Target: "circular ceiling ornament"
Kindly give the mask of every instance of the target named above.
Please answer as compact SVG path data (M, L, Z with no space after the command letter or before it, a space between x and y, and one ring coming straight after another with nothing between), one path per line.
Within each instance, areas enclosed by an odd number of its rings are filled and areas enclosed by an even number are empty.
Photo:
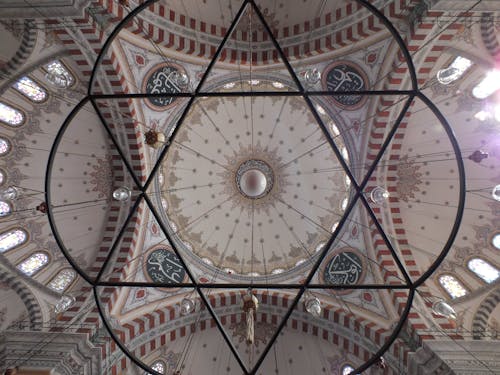
M272 188L274 183L274 175L270 166L261 160L250 159L241 164L236 173L235 181L240 192L246 197L252 199L258 199L267 195Z
M344 109L351 110L356 110L363 106L367 99L367 96L359 95L353 95L352 92L368 90L369 85L369 81L365 72L355 63L348 61L338 61L329 65L324 71L322 75L322 81L324 89L333 92L350 92L350 94L330 96L330 98L333 103Z
M143 82L143 92L150 94L176 94L184 91L189 81L188 77L184 69L180 65L168 62L170 63L164 63L154 66L146 75ZM163 111L174 105L178 98L174 96L153 96L145 98L145 103L152 109L156 111Z

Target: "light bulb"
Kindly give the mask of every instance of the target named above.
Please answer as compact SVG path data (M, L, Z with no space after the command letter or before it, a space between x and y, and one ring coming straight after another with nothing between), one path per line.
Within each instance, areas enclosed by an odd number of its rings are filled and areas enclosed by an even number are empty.
M113 191L113 197L115 200L123 202L129 199L131 195L131 190L126 187L120 187Z
M379 186L377 186L371 191L370 196L372 202L378 205L383 205L386 200L387 200L389 196L389 192L385 189Z
M311 69L309 69L305 71L304 76L305 82L311 85L315 85L321 78L321 74L319 70L315 68Z
M195 304L193 300L189 298L183 298L180 304L180 311L181 315L187 315L195 311Z
M311 297L305 301L305 310L310 314L315 317L320 317L322 311L321 304L319 299L315 297Z
M451 66L447 68L439 70L436 75L437 79L441 84L446 85L447 85L453 82L458 79L461 75L461 71L458 69L454 67Z
M457 316L455 310L448 304L443 300L439 300L434 303L432 307L432 311L437 315L439 315L447 318L450 319L456 320Z

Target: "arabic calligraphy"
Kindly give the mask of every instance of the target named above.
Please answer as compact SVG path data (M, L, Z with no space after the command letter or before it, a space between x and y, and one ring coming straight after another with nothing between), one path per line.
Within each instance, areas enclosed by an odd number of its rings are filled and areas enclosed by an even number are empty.
M149 253L146 260L146 269L149 276L153 282L170 284L183 282L186 276L185 270L180 263L179 259L173 251L164 248L160 248Z
M324 282L328 284L334 284L336 285L341 284L350 285L357 284L361 278L363 270L362 262L358 255L352 252L345 251L347 252L341 252L335 255L326 266L323 275Z
M343 63L338 63L330 67L326 74L325 82L326 88L329 91L339 92L348 91L361 91L366 89L366 84L364 74L356 68L353 64ZM346 94L332 97L333 100L344 106L350 107L355 106L363 100L363 96L359 95L350 95Z
M181 76L181 72L177 67L170 65L165 65L155 70L152 74L150 74L146 82L145 89L146 93L159 94L163 94L178 93L182 91L179 77ZM170 96L166 96L164 97L150 97L146 99L153 105L159 107L166 107L173 103L178 98Z

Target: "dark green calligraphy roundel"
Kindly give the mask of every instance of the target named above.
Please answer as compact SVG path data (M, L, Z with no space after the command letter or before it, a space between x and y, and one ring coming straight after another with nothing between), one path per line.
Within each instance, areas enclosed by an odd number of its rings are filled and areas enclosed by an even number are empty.
M147 274L153 282L170 284L183 282L185 278L186 274L185 270L180 263L179 259L173 251L163 248L159 248L149 253L147 257L145 266Z
M353 252L345 251L337 254L331 259L324 270L323 279L326 284L339 285L350 285L357 284L360 280L363 273L363 267L362 262L358 255Z
M163 94L178 93L182 90L179 83L180 70L176 66L170 65L163 65L150 73L145 83L145 89L146 93L159 94ZM146 99L155 107L166 107L172 104L177 98L170 96L166 96L164 97L150 97Z
M353 64L346 62L338 62L340 63L333 64L328 67L324 75L324 82L325 88L329 91L341 92L346 91L359 91L366 90L367 83L365 74ZM360 95L349 95L340 95L332 96L332 100L344 107L358 107L361 103L364 97Z

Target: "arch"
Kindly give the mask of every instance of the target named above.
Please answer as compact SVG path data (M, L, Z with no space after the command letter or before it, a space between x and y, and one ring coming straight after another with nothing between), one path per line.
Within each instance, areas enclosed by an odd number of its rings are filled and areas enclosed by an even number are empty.
M166 366L164 361L160 360L156 360L151 364L151 368L156 371L163 374L165 373Z
M34 24L34 20L25 20L24 22L23 29L21 45L11 60L6 63L4 67L0 68L0 74L4 76L10 75L17 71L19 67L23 65L31 54L34 48L36 43L37 29Z
M3 156L7 154L11 151L11 144L9 140L5 137L4 136L0 136L0 156Z
M497 288L490 293L480 304L473 317L472 327L473 335L473 339L478 340L484 339L486 338L484 334L486 330L489 318L491 314L500 302L500 288Z
M475 257L470 259L467 263L467 269L484 282L489 284L497 280L500 276L500 271L493 265L489 262L479 257Z
M43 69L46 73L45 78L51 83L55 86L59 88L67 88L73 86L76 82L75 75L71 71L64 63L64 62L58 59L54 59L43 66Z
M51 289L61 293L65 291L72 284L76 278L76 272L70 268L66 268L59 271L50 281L47 286Z
M441 274L438 278L438 282L442 289L453 299L459 298L464 296L468 294L469 290L465 287L463 282L453 275L451 274Z
M40 331L42 328L43 318L42 311L38 302L32 292L21 281L18 275L14 275L10 273L2 268L0 268L0 281L6 284L10 288L16 292L23 302L28 312L29 329L35 331Z
M10 203L2 200L0 200L0 218L2 218L8 216L12 213L12 207Z
M28 241L28 234L24 229L20 228L12 228L8 230L0 233L0 254L18 247L24 244Z
M22 110L18 108L12 106L4 102L0 102L0 122L7 125L11 127L18 127L24 124L25 120L26 120L26 116Z
M50 258L47 252L37 252L30 255L26 258L17 264L16 268L28 276L33 276L48 265Z
M48 99L48 93L46 89L36 81L28 76L21 76L12 86L12 88L23 96L29 100L34 103L42 103Z

